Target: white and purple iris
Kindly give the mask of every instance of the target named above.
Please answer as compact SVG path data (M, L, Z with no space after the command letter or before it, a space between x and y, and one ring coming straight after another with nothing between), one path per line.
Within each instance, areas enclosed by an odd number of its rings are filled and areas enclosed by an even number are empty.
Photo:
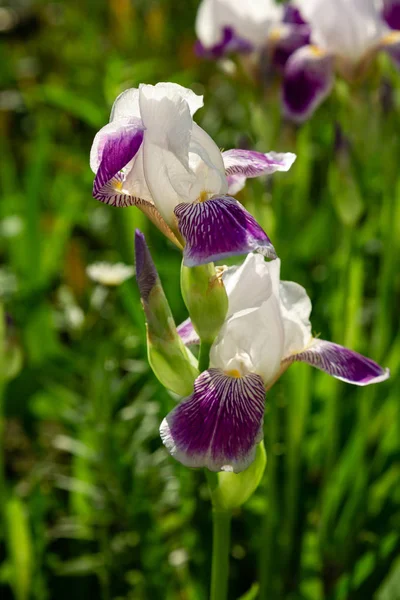
M228 317L210 351L210 368L199 375L195 382L193 394L181 402L163 421L160 428L161 438L172 456L185 465L191 467L206 467L212 471L244 471L254 459L256 446L263 436L263 417L266 392L293 361L305 362L341 380L361 386L384 381L390 373L368 358L336 344L312 337L310 320L311 303L304 288L293 282L280 281L280 259L267 263L261 255L250 254L241 266L226 268L222 275L229 299ZM177 329L186 345L200 342L188 319Z
M376 53L382 49L387 51L398 64L400 60L400 34L391 30L387 24L390 20L394 24L399 7L397 2L378 0L380 7L376 0L314 0L294 0L294 4L311 29L311 43L296 50L290 57L285 65L283 89L283 100L285 115L297 122L305 121L332 91L335 70L349 80L357 79L362 75Z
M198 55L209 58L217 59L227 54L234 53L241 54L268 50L273 64L279 69L283 68L289 56L298 48L309 43L309 37L310 33L308 25L303 21L297 8L290 4L284 6L272 0L248 0L244 2L236 0L202 0L196 17L196 32L198 40L195 48Z
M179 247L183 249L184 261L187 266L199 265L228 256L256 251L272 259L277 255L268 236L243 206L231 196L243 187L247 178L288 170L296 158L293 154L262 153L248 150L229 150L222 153L211 137L193 121L193 115L203 104L203 98L192 91L172 83L160 83L154 86L141 84L138 89L130 89L122 93L114 102L109 123L96 134L91 151L90 164L95 175L93 194L96 199L118 207L136 205Z

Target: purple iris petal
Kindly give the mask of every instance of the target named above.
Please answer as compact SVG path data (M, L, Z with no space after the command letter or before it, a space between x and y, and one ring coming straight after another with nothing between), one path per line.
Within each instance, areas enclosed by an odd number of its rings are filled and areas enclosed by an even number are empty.
M194 328L190 318L188 318L182 323L177 327L177 331L183 342L187 346L192 345L196 345L200 343L200 339Z
M229 53L249 53L254 49L252 44L248 41L236 35L235 30L231 27L224 27L222 31L222 37L221 41L211 47L205 47L200 40L197 40L195 46L195 52L197 56L204 58L217 59Z
M282 30L280 37L272 44L272 63L279 71L283 71L288 60L295 51L302 47L310 44L311 28L307 25L286 25Z
M283 22L285 23L297 25L303 25L307 23L303 18L299 9L291 4L289 3L285 5L284 10Z
M206 467L212 471L230 471L239 472L247 468L254 459L256 445L263 438L263 422L265 391L263 382L260 376L253 374L238 378L227 375L218 369L210 369L201 374L195 381L193 394L174 409L163 421L160 428L161 439L173 457L186 466L193 467Z
M126 124L115 132L108 134L103 145L98 149L101 154L101 159L94 182L93 189L93 196L97 199L108 204L120 206L135 204L135 200L126 194L119 193L118 188L122 187L123 177L121 172L136 155L143 141L144 128L140 120L136 119L134 123Z
M289 59L285 66L283 89L283 98L284 110L287 117L297 122L301 122L308 118L329 94L333 85L333 56L324 54L313 46L306 46L296 51Z
M222 196L213 198L204 202L179 204L174 211L178 221L179 230L186 243L183 253L185 265L191 267L222 259L231 256L250 253L256 251L269 258L276 258L276 253L270 239L252 216L237 200L228 196Z
M305 362L317 368L322 370L336 378L355 385L364 386L369 384L376 383L386 380L390 374L388 369L384 369L370 359L339 345L322 340L316 339L309 348L285 360L290 361L298 361Z
M222 153L225 169L226 176L235 175L242 175L248 178L271 174L277 171L288 171L297 157L291 153L278 153L272 152L265 154L255 151L239 149L232 149Z
M396 30L400 30L400 0L384 0L384 4L382 12L383 19L385 20L389 27Z

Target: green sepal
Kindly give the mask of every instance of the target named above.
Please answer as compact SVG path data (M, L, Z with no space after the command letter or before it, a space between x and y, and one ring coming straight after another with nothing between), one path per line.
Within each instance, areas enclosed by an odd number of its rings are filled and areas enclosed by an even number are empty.
M260 483L267 463L267 457L263 441L257 445L255 459L245 471L236 474L231 472L220 472L217 474L218 480L217 484L212 489L212 499L214 507L221 510L232 510L240 507L252 496Z
M153 261L143 235L137 231L135 239L136 257L136 274L146 318L148 360L155 375L166 388L181 396L186 396L192 394L194 382L199 374L196 360L192 353L186 348L177 332L176 326Z

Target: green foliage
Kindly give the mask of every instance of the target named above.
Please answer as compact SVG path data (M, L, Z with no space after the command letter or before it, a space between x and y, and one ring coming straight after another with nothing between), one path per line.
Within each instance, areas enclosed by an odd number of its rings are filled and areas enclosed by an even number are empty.
M250 180L239 198L266 229L282 261L282 276L305 285L313 301L313 327L323 338L346 344L391 368L391 380L372 388L354 388L302 365L293 365L268 394L265 422L266 472L257 493L233 517L230 598L304 600L395 600L399 585L400 513L399 462L400 453L399 384L400 361L399 306L400 195L399 158L400 95L398 77L383 56L372 80L355 89L340 83L331 99L300 129L281 120L277 82L253 82L240 68L229 78L215 63L199 61L192 52L197 1L111 0L51 3L43 0L9 2L16 19L0 40L0 153L0 299L9 318L0 337L0 591L5 599L95 598L122 600L206 600L209 581L211 528L208 492L203 473L186 469L166 456L157 429L174 402L153 376L147 364L143 312L133 279L112 290L88 281L85 266L97 260L132 263L134 228L145 232L177 324L187 316L179 290L180 253L135 209L113 209L93 201L88 157L93 136L106 121L113 99L124 89L142 82L175 81L205 94L205 108L199 112L199 122L222 148L251 147L261 150L294 151L299 157L291 170L264 181ZM381 104L379 90L384 84L392 89L392 106Z

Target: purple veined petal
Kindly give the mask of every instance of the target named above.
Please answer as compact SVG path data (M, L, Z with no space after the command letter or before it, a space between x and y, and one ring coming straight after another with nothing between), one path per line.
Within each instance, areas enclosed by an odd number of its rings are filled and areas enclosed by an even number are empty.
M200 339L194 328L190 318L188 318L177 327L177 331L183 342L187 346L192 345L196 345L200 344Z
M400 0L383 0L382 16L384 20L390 28L396 30L400 30Z
M228 471L239 472L245 470L254 459L256 446L263 437L263 423L265 392L263 379L255 374L238 377L231 376L218 369L209 369L201 374L195 381L193 394L176 407L163 421L160 428L160 433L163 443L174 458L188 467L206 467L212 471Z
M330 93L333 86L334 79L333 66L333 57L321 51L317 48L313 46L304 46L295 52L289 59L286 64L284 75L283 90L283 106L285 114L288 118L296 122L302 122L308 118Z
M143 125L140 120L134 118L133 123L127 123L120 127L115 131L107 135L102 144L101 141L97 150L101 157L95 178L93 188L93 196L100 201L118 206L124 206L136 203L129 200L130 196L122 192L123 184L123 177L121 172L130 162L136 155L143 141L144 129Z
M300 25L284 24L275 30L275 34L270 41L271 51L271 59L272 63L277 70L283 72L287 62L292 55L300 48L310 44L311 30L308 25Z
M222 31L222 36L221 41L210 47L205 47L201 41L197 40L195 44L195 52L197 56L210 59L217 59L230 53L249 53L254 49L253 45L247 40L237 35L232 27L224 27Z
M186 243L183 251L184 265L191 267L222 259L229 256L244 254L256 251L269 258L276 258L276 252L268 236L248 211L236 200L228 196L220 196L203 202L179 204L174 211L178 221L178 228Z
M263 175L269 175L279 171L288 171L296 159L296 155L292 153L280 153L272 152L264 154L256 151L239 149L232 149L222 153L223 160L225 168L225 173L227 176L234 175L241 175L247 178L256 177Z
M389 378L390 374L389 369L384 369L372 360L362 355L337 344L322 340L314 339L310 346L301 352L288 357L282 362L291 362L298 361L305 362L327 373L340 380L357 385L362 386L380 382Z

